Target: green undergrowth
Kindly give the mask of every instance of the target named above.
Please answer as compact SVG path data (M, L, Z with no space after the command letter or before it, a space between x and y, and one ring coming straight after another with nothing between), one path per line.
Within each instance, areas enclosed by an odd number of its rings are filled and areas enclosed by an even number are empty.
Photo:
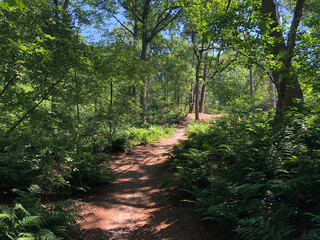
M129 127L125 130L119 132L114 138L111 143L111 146L114 151L122 151L126 149L127 148L131 148L135 145L140 144L151 144L162 139L171 135L174 133L174 129L166 126L155 125L151 125L145 124L144 126L140 127Z
M76 219L81 217L74 212L74 207L70 201L66 201L54 203L42 204L39 196L36 191L36 186L32 186L29 191L13 190L19 197L14 201L14 205L11 207L4 205L0 205L0 240L53 240L72 239L71 235L77 230Z
M109 168L105 154L94 154L87 152L80 152L76 153L69 151L54 152L49 149L40 149L20 146L18 149L5 151L0 154L0 190L5 191L9 191L14 188L23 190L33 184L39 185L43 191L47 191L66 194L71 194L76 191L80 190L85 191L95 187L100 184L109 182L114 179L113 175Z
M87 140L84 136L80 136L78 142L75 143L71 136L63 132L53 136L42 134L37 134L25 131L18 140L11 142L4 142L5 147L0 150L0 193L9 191L14 188L24 190L33 184L39 185L44 192L54 193L71 194L77 191L87 191L93 189L99 185L108 183L114 180L113 174L109 168L107 154L102 150L107 146L116 151L124 150L140 143L147 144L157 141L172 134L174 130L166 126L148 125L140 127L129 127L118 131L112 139L103 143L99 147L95 144L96 148L90 147L91 139Z
M320 178L320 122L319 113L298 114L294 112L288 116L281 125L274 127L273 122L273 116L263 113L247 116L235 114L218 119L216 125L210 125L200 122L195 122L189 125L187 131L188 139L173 149L170 166L174 171L174 176L168 184L175 185L193 195L197 212L205 219L218 222L238 233L244 239L289 240L320 239L320 190L319 186ZM211 150L218 154L213 157L219 162L219 174L211 176L210 163L208 156Z

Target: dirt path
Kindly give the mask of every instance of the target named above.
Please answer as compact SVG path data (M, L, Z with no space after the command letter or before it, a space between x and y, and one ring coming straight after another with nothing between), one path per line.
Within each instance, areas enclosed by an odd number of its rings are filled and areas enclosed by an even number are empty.
M199 221L195 214L189 210L187 205L179 201L170 199L170 191L161 188L161 186L168 176L165 170L164 164L166 157L162 155L168 152L181 139L186 139L184 134L187 123L185 120L178 128L175 134L169 138L164 139L155 145L143 145L135 146L132 151L112 157L110 163L112 169L116 174L117 180L109 185L103 186L95 193L80 199L78 206L81 215L85 217L86 221L79 222L81 229L81 234L77 239L92 239L97 240L108 239L113 240L117 239L121 240L160 239L176 240L207 239L228 239L226 235L221 233L214 225L208 226Z

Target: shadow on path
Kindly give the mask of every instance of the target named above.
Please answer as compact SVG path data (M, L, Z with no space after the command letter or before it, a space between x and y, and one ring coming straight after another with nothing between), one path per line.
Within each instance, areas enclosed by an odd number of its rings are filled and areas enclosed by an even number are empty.
M120 154L111 158L110 165L117 177L116 181L108 185L101 186L98 191L79 200L78 207L80 213L87 221L80 221L81 233L76 239L95 239L99 240L106 239L113 240L117 239L130 240L154 239L187 240L197 239L202 240L223 240L234 239L231 234L228 234L217 226L213 224L201 222L191 210L189 210L190 205L171 198L170 190L161 188L161 186L169 177L164 164L167 158L162 155L167 152L181 139L185 139L184 133L187 122L183 122L172 137L165 139L154 145L141 145L134 147L130 153L124 154Z

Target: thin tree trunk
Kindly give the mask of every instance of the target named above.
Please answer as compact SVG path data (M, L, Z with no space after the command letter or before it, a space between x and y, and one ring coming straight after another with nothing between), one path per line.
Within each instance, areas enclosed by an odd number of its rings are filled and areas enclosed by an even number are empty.
M195 86L193 83L191 86L191 90L189 100L189 113L192 113L194 110L194 102L195 90Z
M108 112L109 116L109 135L112 136L113 124L113 117L112 113L113 101L113 82L111 79L110 84L110 97L109 108Z
M271 100L272 108L276 108L276 93L275 86L273 82L270 82L271 94Z
M252 98L253 96L253 74L252 67L250 67L250 92Z
M94 135L95 136L96 125L96 121L97 105L97 99L95 96L94 103L94 109L93 122L92 127L91 142L92 140L91 145L91 153L94 153L95 151L95 139Z
M142 110L141 119L144 122L142 123L146 123L146 114L147 110L146 108L147 102L146 104L147 92L147 79L144 75L142 79L143 85L141 86L140 99L140 105ZM141 59L145 61L147 60L147 50L148 44L145 38L142 39L142 44Z
M138 35L138 24L137 20L135 20L133 34L133 49L134 51L137 45ZM136 100L137 90L135 83L132 86L132 96L134 99L135 100Z
M207 82L208 66L205 62L204 66L203 79L203 83L201 91L201 96L199 106L199 112L202 113L205 111L205 102Z
M79 130L80 122L80 118L79 97L79 87L77 71L77 67L75 64L74 69L74 78L76 90L76 102L77 120L77 125L76 134L75 145L74 152L77 153L78 146L80 135ZM75 48L74 47L74 52L77 53L77 49L79 40L79 36L78 35L79 33L77 29L76 41Z
M142 46L141 53L141 60L146 61L147 59L147 53L148 43L152 40L151 36L149 40L148 35L148 19L149 17L151 0L145 0L143 9L142 18L142 37L141 42ZM142 79L143 84L141 88L140 97L140 105L142 110L141 119L143 123L146 123L147 105L147 84L147 80L146 76L143 76Z
M198 63L197 61L196 72L195 91L195 120L199 120L199 83L200 75L199 77L200 72L200 68L202 59L202 49L201 51L200 49L199 54L197 57Z
M79 93L78 84L77 73L77 69L75 68L74 78L76 86L76 103L77 119L77 125L76 136L74 152L77 153L77 151L79 140L80 135L79 133L80 117L79 100Z

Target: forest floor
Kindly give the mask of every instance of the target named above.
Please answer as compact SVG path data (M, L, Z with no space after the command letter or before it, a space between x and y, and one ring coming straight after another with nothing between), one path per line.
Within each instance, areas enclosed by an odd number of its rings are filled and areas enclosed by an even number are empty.
M168 157L163 154L168 153L174 145L181 140L186 139L185 132L186 127L190 119L191 115L177 127L175 134L153 145L137 145L132 150L119 154L110 157L110 167L115 172L116 180L110 184L101 186L93 193L84 196L78 199L77 207L78 211L86 220L79 220L80 230L80 235L74 238L80 240L100 240L104 239L115 240L141 240L145 239L160 240L199 240L222 240L235 239L232 235L215 224L201 221L191 209L192 205L181 201L179 197L174 197L176 192L174 189L160 187L169 178L170 174L166 169L165 163ZM219 117L222 115L215 115L201 114L201 120L214 117Z

